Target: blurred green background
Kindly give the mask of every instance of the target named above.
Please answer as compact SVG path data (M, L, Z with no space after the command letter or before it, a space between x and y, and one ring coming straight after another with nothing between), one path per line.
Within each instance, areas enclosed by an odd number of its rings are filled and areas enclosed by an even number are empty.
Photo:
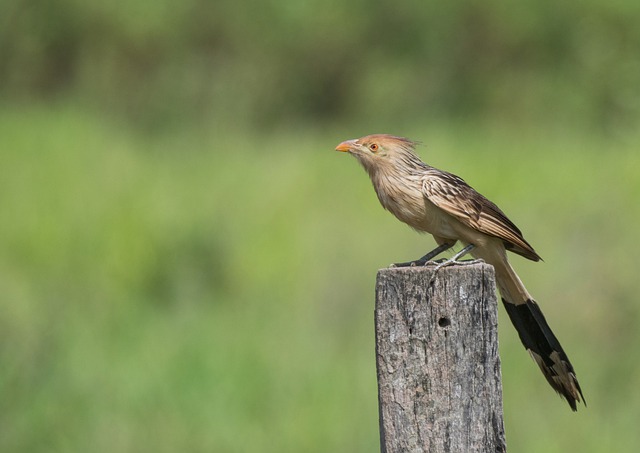
M500 308L505 417L510 452L635 452L640 444L640 359L640 308L635 287L640 188L640 5L637 1L407 2L377 1L152 1L4 0L0 5L0 446L2 452L371 452L379 449L373 322L374 281L377 268L419 256L434 245L381 210L366 175L352 158L332 151L339 141L382 131L423 141L418 151L427 162L458 174L500 205L518 225L546 262L534 264L514 256L515 267L542 306L573 361L589 405L575 414L550 390Z

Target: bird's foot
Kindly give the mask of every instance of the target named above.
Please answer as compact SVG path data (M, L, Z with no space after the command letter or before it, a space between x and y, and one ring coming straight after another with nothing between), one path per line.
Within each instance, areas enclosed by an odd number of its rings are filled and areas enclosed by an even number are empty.
M429 283L430 287L435 281L438 272L441 268L452 265L465 265L477 263L484 261L476 259L465 261L457 261L462 257L471 251L475 247L473 244L469 244L451 258L440 262L437 265L434 269L431 277Z
M397 263L393 263L388 267L392 268L411 267L422 266L426 264L426 261L420 260L416 260L414 261L405 262Z
M449 249L454 245L455 241L441 244L437 247L429 252L419 259L412 261L391 264L389 267L391 268L398 267L410 267L423 266L428 264L433 263L432 258Z
M482 263L486 262L482 259L457 260L447 259L440 259L442 260L432 261L427 264L437 264L434 270L434 272L444 267L455 265L470 265Z
M436 265L447 261L447 259L444 258L436 260L425 260L421 259L413 261L398 263L393 263L389 265L389 268L413 267L425 266L430 265Z

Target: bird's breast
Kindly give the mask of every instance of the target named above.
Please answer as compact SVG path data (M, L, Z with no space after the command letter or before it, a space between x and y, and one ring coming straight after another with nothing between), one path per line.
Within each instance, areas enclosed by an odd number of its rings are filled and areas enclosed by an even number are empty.
M373 182L379 200L383 207L401 221L415 229L446 238L455 237L455 220L428 200L423 193L421 183L417 182L413 184L407 183L406 178L402 181L382 180Z

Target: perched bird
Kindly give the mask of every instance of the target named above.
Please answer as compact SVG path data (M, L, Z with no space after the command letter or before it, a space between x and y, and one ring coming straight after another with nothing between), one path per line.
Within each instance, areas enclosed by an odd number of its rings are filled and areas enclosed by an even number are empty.
M558 340L552 331L538 305L529 293L508 261L506 252L511 251L533 261L542 260L519 230L495 204L480 194L459 177L425 164L414 151L416 143L405 138L382 134L378 134L341 142L335 150L349 153L355 157L369 174L380 203L400 220L416 230L432 234L438 247L416 261L396 264L399 266L422 265L460 241L465 247L448 262L453 262L468 252L495 267L496 280L505 308L523 343L553 389L565 398L575 412L577 403L584 400L574 369Z

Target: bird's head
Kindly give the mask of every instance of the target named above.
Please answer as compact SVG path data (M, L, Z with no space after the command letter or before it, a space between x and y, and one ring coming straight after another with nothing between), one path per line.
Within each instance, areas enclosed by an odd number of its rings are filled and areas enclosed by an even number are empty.
M341 143L336 147L336 151L347 152L356 157L369 173L375 172L379 169L395 162L407 161L407 158L412 161L415 159L419 160L414 151L416 143L406 138L394 136L386 134L375 134L362 137L358 139L348 140Z

